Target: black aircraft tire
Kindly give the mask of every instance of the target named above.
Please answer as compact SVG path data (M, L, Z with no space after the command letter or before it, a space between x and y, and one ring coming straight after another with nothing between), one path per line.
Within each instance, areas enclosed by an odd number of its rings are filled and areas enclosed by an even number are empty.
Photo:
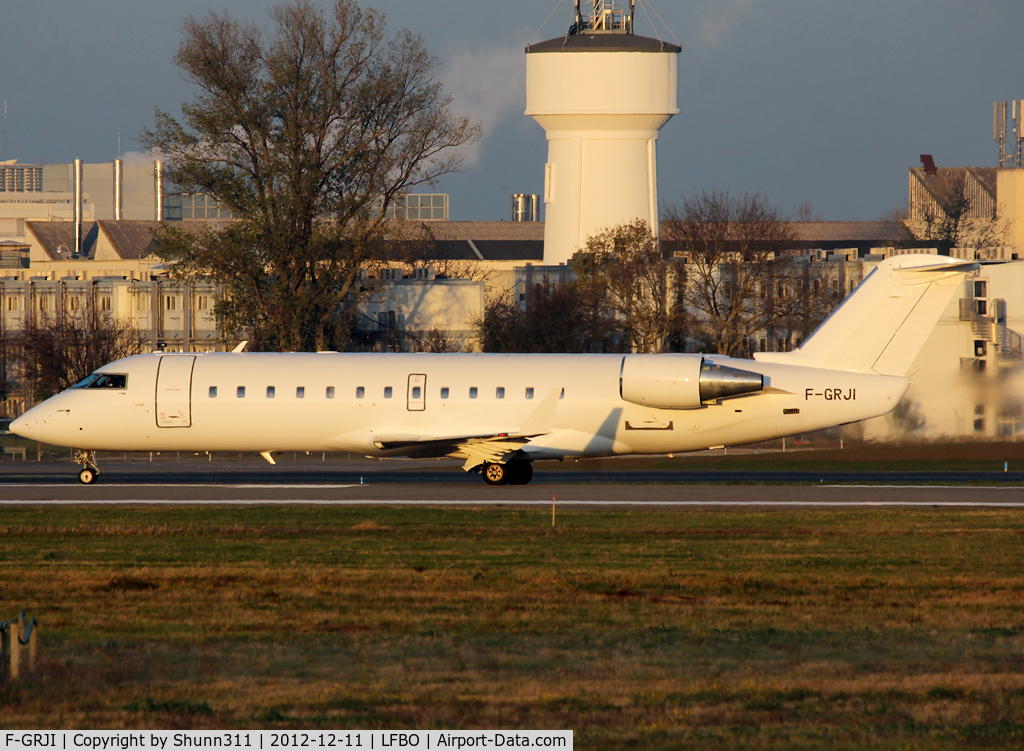
M91 484L95 482L97 475L96 471L90 468L83 468L79 474L79 479L82 484Z
M486 483L490 485L505 485L509 480L509 472L506 465L495 463L488 463L483 466L482 474Z
M515 461L506 465L509 472L509 478L508 483L512 485L526 485L532 480L533 474L532 463L524 461Z

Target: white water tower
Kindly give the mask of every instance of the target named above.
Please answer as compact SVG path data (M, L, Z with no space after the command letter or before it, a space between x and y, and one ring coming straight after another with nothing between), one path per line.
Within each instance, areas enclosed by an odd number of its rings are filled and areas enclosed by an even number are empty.
M677 111L677 57L681 47L633 34L633 0L629 0L629 10L617 8L615 0L584 0L585 12L580 11L581 0L575 0L574 20L566 36L527 46L527 113L545 129L549 147L544 182L545 221L544 263L549 266L568 261L590 236L604 228L644 218L656 234L658 230L656 147L657 132Z

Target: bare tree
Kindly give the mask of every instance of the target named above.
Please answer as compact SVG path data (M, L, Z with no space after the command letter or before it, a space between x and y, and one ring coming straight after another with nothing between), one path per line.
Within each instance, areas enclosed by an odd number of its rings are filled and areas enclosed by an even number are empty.
M178 277L213 277L227 289L216 310L228 330L246 331L254 348L296 350L335 347L348 329L341 318L361 268L382 254L382 229L390 202L398 195L456 169L460 162L456 148L479 137L479 128L449 113L450 102L433 76L438 62L409 31L387 37L383 15L359 7L353 0L336 0L327 11L307 0L272 8L273 29L267 32L217 13L184 22L184 37L174 61L201 93L183 106L183 122L158 109L154 130L144 130L139 140L163 157L169 180L183 191L209 194L227 206L238 221L227 228L192 234L166 227L157 233L161 251Z
M685 302L697 313L697 331L708 347L719 353L734 356L748 354L759 331L786 320L800 307L800 280L790 260L794 239L790 227L760 193L731 194L728 190L712 189L683 199L681 204L668 206L665 211L665 238L673 242L686 262Z
M573 257L573 267L579 284L590 288L603 296L611 321L621 329L633 352L654 353L664 351L669 340L686 322L680 291L680 278L671 259L664 258L658 238L654 237L645 221L638 219L632 222L607 229L589 238L584 248Z
M452 338L447 330L434 327L430 330L421 338L417 344L417 351L433 353L446 353L459 352L463 351L463 347L459 342Z
M966 171L953 175L941 192L937 209L930 207L925 210L925 227L923 239L934 243L941 255L948 255L951 248L959 247L964 231L968 227L972 203L967 191Z
M1010 226L1008 222L997 217L994 210L991 216L980 216L968 188L967 170L953 171L947 181L936 186L935 203L924 208L924 227L919 239L923 245L936 248L941 255L948 255L953 248L968 247L983 252L1006 244Z
M820 212L814 212L812 204L808 202L803 202L799 204L797 212L797 220L803 222L822 222L822 216Z
M145 345L142 335L127 319L115 318L104 312L91 307L88 311L73 315L68 313L56 316L45 315L27 320L23 329L8 344L17 379L28 394L37 402L76 384L101 366L118 359L144 352Z

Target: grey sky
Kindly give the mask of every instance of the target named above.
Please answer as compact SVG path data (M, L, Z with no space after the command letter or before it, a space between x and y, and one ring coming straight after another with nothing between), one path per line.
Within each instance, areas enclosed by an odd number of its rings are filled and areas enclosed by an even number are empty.
M804 201L826 220L871 220L906 201L908 167L917 166L920 153L932 153L940 166L995 166L997 158L991 123L992 101L1024 97L1024 55L1019 40L1024 21L1022 0L846 0L650 0L679 40L679 113L662 129L658 144L660 197L664 203L701 188L758 189L791 216ZM266 27L268 0L175 0L167 3L109 0L0 0L5 55L0 70L0 95L8 105L6 156L24 162L108 161L116 157L119 131L124 153L139 150L135 135L151 122L154 106L173 112L194 93L170 61L180 39L181 18L213 8ZM542 128L525 116L524 49L558 0L431 0L375 0L364 3L388 12L389 29L407 28L422 35L427 47L444 62L440 73L460 110L483 122L485 137L469 154L462 173L444 178L437 189L451 194L452 219L509 219L511 192L541 192L546 145ZM562 36L569 23L571 0L564 0L536 40ZM637 3L637 34L657 36Z

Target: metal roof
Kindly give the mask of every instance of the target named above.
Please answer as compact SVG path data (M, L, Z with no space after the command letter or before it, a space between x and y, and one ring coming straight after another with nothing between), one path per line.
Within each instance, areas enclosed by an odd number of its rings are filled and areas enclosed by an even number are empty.
M573 34L526 46L525 53L568 52L661 52L678 53L682 50L680 46L652 38L630 34Z

